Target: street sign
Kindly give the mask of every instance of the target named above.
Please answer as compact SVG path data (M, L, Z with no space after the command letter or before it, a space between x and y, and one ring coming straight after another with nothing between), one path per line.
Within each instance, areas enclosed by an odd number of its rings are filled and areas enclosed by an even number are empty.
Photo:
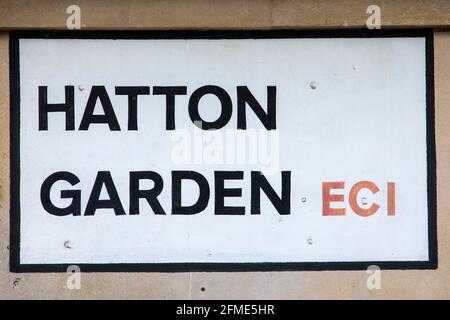
M12 40L11 53L12 228L11 271L65 271L68 266L77 265L86 271L239 271L364 269L373 264L384 268L423 269L436 268L435 170L432 51L429 36L422 33L380 33L372 37L357 32L340 36L321 32L151 33L103 35L22 33Z

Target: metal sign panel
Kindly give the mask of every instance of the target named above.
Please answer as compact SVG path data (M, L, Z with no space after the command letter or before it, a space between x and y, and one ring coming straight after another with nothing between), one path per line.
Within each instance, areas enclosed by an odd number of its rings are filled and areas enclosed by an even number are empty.
M432 45L428 35L421 32L360 33L286 32L189 32L105 33L18 33L11 41L11 144L12 152L11 271L65 271L69 265L79 265L83 271L331 270L362 269L374 264L384 268L436 268L437 262L435 209L435 168Z

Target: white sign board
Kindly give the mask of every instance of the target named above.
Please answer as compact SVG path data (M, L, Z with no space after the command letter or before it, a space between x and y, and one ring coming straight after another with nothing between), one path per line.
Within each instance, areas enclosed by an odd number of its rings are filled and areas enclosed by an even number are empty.
M355 34L340 36L318 33L301 34L277 32L241 33L169 33L99 35L73 34L18 34L12 41L12 126L12 227L11 270L16 271L63 271L70 265L79 265L82 271L308 270L363 269L372 264L385 268L436 268L434 135L433 128L432 55L429 36L422 34L383 33L378 36Z

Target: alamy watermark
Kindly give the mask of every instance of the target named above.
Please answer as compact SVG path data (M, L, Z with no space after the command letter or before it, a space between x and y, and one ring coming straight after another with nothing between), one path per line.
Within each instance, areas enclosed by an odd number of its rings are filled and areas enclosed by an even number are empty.
M381 29L381 10L379 6L377 5L369 5L367 8L366 13L371 15L366 19L366 24L367 28L371 30L376 29Z
M370 276L368 276L366 281L366 285L369 290L377 290L381 289L381 269L376 265L372 265L367 268L366 273Z
M66 12L68 15L66 21L66 25L67 29L72 30L77 29L75 30L81 29L81 10L80 6L76 5L72 4L74 5L71 5L66 8Z
M192 130L184 129L177 129L172 132L171 140L174 143L172 148L171 159L174 164L181 165L188 165L192 164L199 165L251 165L258 166L259 170L268 175L275 174L279 168L279 163L280 139L278 130L253 129L239 130L230 129L218 130L202 130L200 122L196 122Z
M66 284L66 288L70 290L80 290L81 288L81 270L79 266L75 265L71 265L67 268L66 272L70 275L67 277Z

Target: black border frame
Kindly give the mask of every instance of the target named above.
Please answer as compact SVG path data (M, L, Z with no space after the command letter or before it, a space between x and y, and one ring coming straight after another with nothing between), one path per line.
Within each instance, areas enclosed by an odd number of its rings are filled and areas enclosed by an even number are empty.
M223 30L197 30L131 31L11 31L10 36L10 46L9 50L10 66L10 175L10 272L66 272L69 265L78 265L82 272L222 272L279 271L314 271L337 270L364 270L371 265L376 265L382 269L438 269L437 234L436 177L435 116L434 103L434 58L433 29L391 30L346 30L241 30L237 31ZM28 38L51 39L245 39L278 38L377 38L380 37L424 37L426 42L426 91L427 169L428 231L428 242L429 261L370 261L348 262L287 262L229 263L126 263L104 264L21 264L20 258L20 81L19 40Z

